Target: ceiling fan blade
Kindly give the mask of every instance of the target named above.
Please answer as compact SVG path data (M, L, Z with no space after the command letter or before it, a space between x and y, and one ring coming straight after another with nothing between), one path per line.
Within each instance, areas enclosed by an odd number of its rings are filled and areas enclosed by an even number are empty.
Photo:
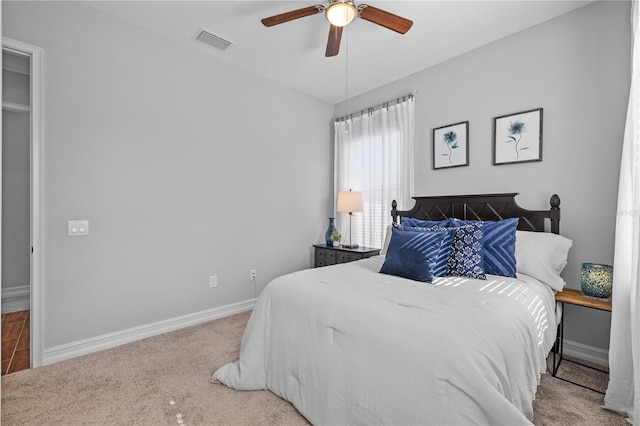
M328 57L336 56L339 52L341 38L343 27L339 27L331 25L329 34L325 56Z
M287 22L297 19L312 15L323 12L326 8L322 5L314 5L284 13L265 18L260 21L267 27L269 27Z
M404 34L413 26L413 21L401 17L369 5L359 5L360 15L361 18L402 34Z

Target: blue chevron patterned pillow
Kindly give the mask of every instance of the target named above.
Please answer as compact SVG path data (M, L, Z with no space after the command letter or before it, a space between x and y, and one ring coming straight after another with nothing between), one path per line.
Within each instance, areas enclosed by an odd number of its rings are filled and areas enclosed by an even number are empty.
M476 221L450 220L450 226L457 226L475 223L483 223L483 233L482 244L484 255L485 273L490 274L516 278L516 262L515 253L516 231L519 219L517 218L512 218L498 221L486 221L482 222Z
M481 242L483 237L483 223L476 223L474 224L461 226L454 228L456 232L454 236L451 248L451 253L447 263L447 276L460 276L486 280L483 247Z
M408 230L401 230L394 226L392 229L392 236L383 265L380 271L382 273L398 276L418 281L427 282L431 282L434 276L434 267L446 232L428 232Z

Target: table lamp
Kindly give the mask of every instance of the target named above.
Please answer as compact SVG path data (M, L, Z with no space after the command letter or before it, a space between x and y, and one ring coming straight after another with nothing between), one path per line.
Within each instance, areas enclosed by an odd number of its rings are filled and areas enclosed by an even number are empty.
M354 192L350 190L348 191L341 191L338 193L337 204L337 212L349 212L349 245L342 244L344 248L358 248L358 244L351 244L351 235L352 217L354 212L363 212L363 203L362 192Z

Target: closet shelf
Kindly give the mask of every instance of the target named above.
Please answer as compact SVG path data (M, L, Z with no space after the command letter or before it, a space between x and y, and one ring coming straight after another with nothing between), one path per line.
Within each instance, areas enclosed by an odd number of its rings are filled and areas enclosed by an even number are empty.
M3 101L2 104L2 109L4 110L16 112L30 112L30 106L22 104L7 101Z

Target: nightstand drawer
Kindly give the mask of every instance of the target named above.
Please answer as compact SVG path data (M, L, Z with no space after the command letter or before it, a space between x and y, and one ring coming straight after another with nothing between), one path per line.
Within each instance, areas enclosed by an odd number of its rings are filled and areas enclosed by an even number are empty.
M336 252L333 250L321 248L316 248L315 255L315 267L318 267L332 265L337 263Z
M336 255L335 251L329 250L324 250L325 256L325 262L327 265L331 265L336 264Z
M338 252L337 257L337 263L346 263L358 260L363 259L371 256L366 256L362 253L357 253L357 254L345 252Z

